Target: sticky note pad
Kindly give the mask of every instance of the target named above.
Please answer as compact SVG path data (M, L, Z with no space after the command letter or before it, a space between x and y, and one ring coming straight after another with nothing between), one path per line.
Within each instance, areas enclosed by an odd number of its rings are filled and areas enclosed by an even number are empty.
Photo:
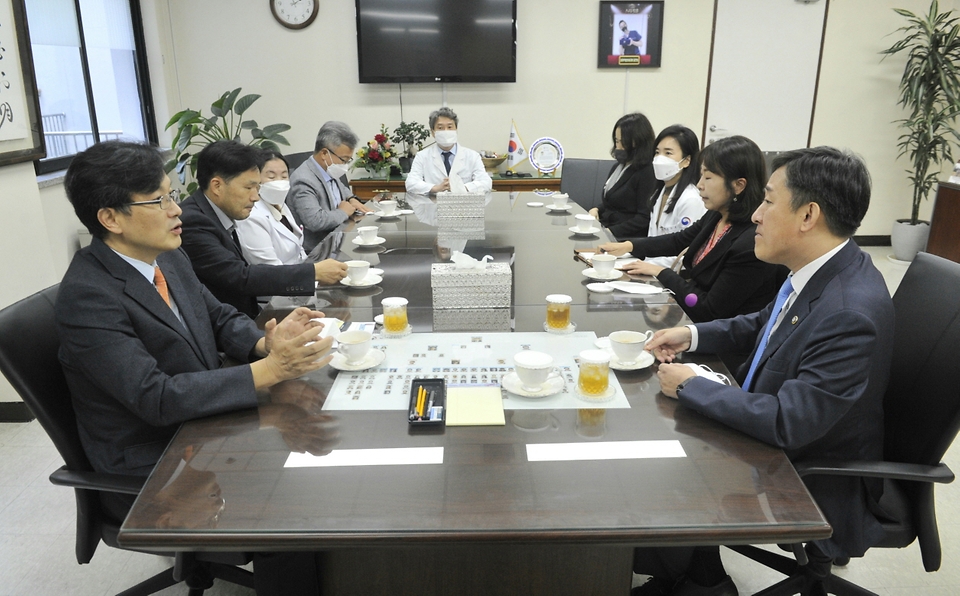
M447 386L447 403L446 426L456 426L505 425L502 397L499 387L467 387Z

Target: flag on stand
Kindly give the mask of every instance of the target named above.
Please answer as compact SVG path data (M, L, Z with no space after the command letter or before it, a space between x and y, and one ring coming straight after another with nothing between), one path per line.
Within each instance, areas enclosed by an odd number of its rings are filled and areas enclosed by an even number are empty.
M512 171L525 160L527 160L527 154L518 132L515 121L512 121L512 125L509 138L508 151L506 166L508 170Z

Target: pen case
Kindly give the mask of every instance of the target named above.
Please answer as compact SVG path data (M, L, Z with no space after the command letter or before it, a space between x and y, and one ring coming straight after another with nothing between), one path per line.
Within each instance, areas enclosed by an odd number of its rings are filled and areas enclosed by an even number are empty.
M413 427L443 426L445 422L446 410L446 388L444 379L430 379L416 378L411 381L410 402L408 410L408 423ZM423 399L420 398L420 388L424 390Z

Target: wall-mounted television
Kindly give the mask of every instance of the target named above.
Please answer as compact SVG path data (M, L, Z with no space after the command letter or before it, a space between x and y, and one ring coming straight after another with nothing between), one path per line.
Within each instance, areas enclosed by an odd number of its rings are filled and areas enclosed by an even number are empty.
M450 82L516 82L516 0L356 0L359 83Z

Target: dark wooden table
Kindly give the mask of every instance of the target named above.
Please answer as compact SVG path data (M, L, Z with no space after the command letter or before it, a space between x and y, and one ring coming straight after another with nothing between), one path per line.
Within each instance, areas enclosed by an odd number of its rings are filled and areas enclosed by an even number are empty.
M123 546L156 550L324 550L324 594L629 594L633 547L641 545L731 544L790 542L828 537L831 530L783 453L682 407L660 394L654 368L616 374L631 405L630 409L508 410L504 427L453 427L430 431L408 429L404 411L326 411L321 408L337 371L326 369L277 387L259 409L185 423L147 484L119 534ZM505 196L495 196L488 207L486 238L467 241L467 251L505 249L495 254L514 264L514 305L509 310L513 331L542 330L545 294L562 291L574 297L573 321L601 336L620 328L643 330L674 326L684 315L668 298L616 294L599 296L586 292L580 264L570 258L575 238L542 209L526 208L524 196L511 208ZM435 261L436 228L407 216L391 231L381 224L382 252L356 252L348 224L329 250L343 259L376 254L385 273L381 293L337 288L317 292L328 315L366 322L379 312L379 298L397 294L411 298L410 318L417 332L433 331L436 314L430 306L429 263ZM425 465L283 468L291 450L307 450L317 455L336 449L443 447L443 464ZM679 441L685 458L530 462L527 446L556 443L609 443L616 449L627 441ZM696 360L723 371L718 358L697 355Z
M527 192L537 189L560 190L561 177L520 177L512 176L508 177L501 174L491 174L493 185L493 190L499 192ZM401 193L405 191L405 180L401 177L388 176L384 178L362 178L351 180L350 185L356 195L361 198L365 199L373 197L376 193L373 191L384 190Z

